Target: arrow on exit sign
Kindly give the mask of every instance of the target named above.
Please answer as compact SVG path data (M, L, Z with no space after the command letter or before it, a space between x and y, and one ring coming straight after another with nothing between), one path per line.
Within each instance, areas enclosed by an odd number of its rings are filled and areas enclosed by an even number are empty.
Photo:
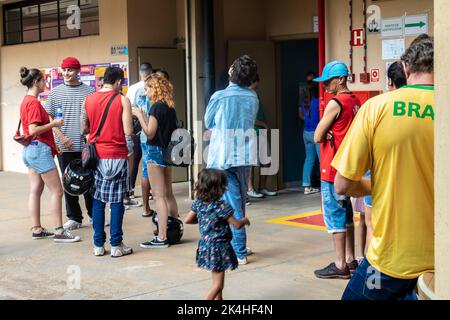
M404 19L404 32L406 36L411 36L418 35L423 33L427 34L428 32L428 15L424 14L425 15L406 16Z
M408 28L418 27L421 28L427 25L426 24L426 23L422 21L421 21L418 23L405 24L405 27Z

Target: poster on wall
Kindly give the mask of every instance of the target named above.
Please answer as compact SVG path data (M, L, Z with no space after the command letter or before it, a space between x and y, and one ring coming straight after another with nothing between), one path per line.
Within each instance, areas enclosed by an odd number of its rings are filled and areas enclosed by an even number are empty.
M96 91L100 90L102 86L103 82L103 77L106 70L110 65L111 64L97 64L96 66L95 64L94 75L95 81L95 85L93 86Z
M79 80L85 84L93 88L97 91L101 89L104 74L107 68L111 66L115 66L119 67L123 70L125 75L125 79L122 88L122 92L125 96L127 92L129 84L128 75L128 62L122 62L120 63L104 63L98 64L82 65L80 71ZM64 79L63 77L61 68L57 67L51 68L42 68L41 71L45 78L46 84L46 88L45 92L40 95L39 99L43 105L45 103L51 90L64 83Z
M405 40L406 39L402 38L400 39L396 39L382 40L382 59L385 60L395 60L400 59L401 55L405 52Z
M125 79L124 80L122 87L122 92L125 96L127 93L129 85L128 74L128 63L124 62L120 63L112 63L111 66L121 68L124 72Z
M43 93L39 96L39 101L40 99L41 103L45 103L52 88L52 69L50 68L44 68L40 70L44 78L45 82L45 88Z

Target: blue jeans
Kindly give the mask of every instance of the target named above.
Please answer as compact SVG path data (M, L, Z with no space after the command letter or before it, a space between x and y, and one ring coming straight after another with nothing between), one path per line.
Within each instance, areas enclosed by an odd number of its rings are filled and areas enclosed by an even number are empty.
M372 267L366 259L364 259L360 266L356 270L347 286L342 297L342 300L417 300L417 296L414 291L417 283L417 279L400 279L391 277L376 270Z
M311 187L311 177L312 173L315 163L316 159L320 159L320 144L316 144L314 141L314 131L303 131L303 138L306 152L306 156L303 169L303 182L302 187Z
M123 239L123 233L122 229L123 219L125 209L122 201L119 203L110 203L111 210L110 215L110 242L111 246L119 246ZM106 234L104 230L105 226L105 209L106 203L103 202L94 198L93 201L93 209L92 216L93 220L94 236L94 245L97 247L102 247L106 240Z
M250 169L252 167L233 167L225 171L228 179L227 191L222 198L234 209L233 215L238 221L245 217L245 208L247 189L247 185ZM240 259L247 257L246 242L246 228L237 229L230 225L233 237L231 243L236 255Z
M142 166L143 164L142 178L147 179L148 179L147 159L148 155L148 147L147 143L141 143L142 155Z

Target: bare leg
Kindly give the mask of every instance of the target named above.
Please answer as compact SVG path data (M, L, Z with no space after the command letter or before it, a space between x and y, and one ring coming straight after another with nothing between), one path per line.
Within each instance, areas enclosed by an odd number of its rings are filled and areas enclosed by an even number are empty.
M52 213L54 218L54 222L55 228L62 227L62 202L63 190L58 172L56 169L51 171L42 175L41 174L42 179L49 190L51 194L51 201ZM64 230L59 230L55 232L60 235Z
M179 217L179 213L177 204L176 199L173 193L172 182L172 168L169 167L164 169L165 183L165 188L166 194L165 196L166 204L168 208L168 214L172 217L177 218Z
M338 269L344 270L346 266L346 254L345 250L346 246L346 234L347 233L344 232L340 233L334 233L333 235L333 239L335 248L336 256L336 257L335 263Z
M352 227L347 227L346 238L345 242L346 246L345 252L346 262L350 263L351 262L355 260L355 230L354 226L350 226Z
M150 184L149 179L142 178L141 181L141 186L143 202L143 209L144 213L149 213L150 211L149 197L150 193Z
M155 207L158 214L158 232L159 230L158 238L161 240L167 240L167 223L168 219L169 211L165 197L166 193L165 187L166 187L165 181L165 177L164 168L159 167L149 162L148 165L148 172L151 186L155 202Z
M28 204L31 215L33 226L33 231L39 234L42 229L41 227L40 216L40 202L42 193L44 189L44 182L39 174L32 169L30 169L29 172L30 189L29 200Z
M222 293L224 286L224 284L225 272L212 272L212 282L213 282L212 286L208 292L207 293L205 300L214 300L217 298L221 298L222 300Z
M367 230L365 220L365 214L361 212L359 227L358 225L356 234L357 240L357 257L364 257L365 253L366 243L366 238Z
M372 215L372 209L371 207L365 206L365 222L367 230L366 242L366 246L365 250L367 253L367 251L372 240L373 234Z

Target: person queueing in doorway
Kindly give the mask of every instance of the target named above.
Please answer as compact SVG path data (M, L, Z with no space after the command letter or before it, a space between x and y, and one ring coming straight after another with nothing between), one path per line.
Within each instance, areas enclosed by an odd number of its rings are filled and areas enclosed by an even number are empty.
M80 119L82 107L86 97L95 92L95 89L81 82L79 78L81 67L79 60L73 57L67 57L62 61L61 66L64 83L52 89L45 104L45 109L51 118L55 118L57 111L62 112L64 120L64 124L61 128L55 127L53 130L58 148L62 151L58 156L58 161L60 170L63 174L70 162L77 159L81 159L81 154L84 143L84 139L81 128ZM74 230L82 227L83 216L78 196L73 196L64 192L66 212L68 220L63 227L68 230ZM84 195L85 204L89 220L92 224L92 197L89 192Z
M104 244L106 240L105 225L105 204L110 203L110 231L111 257L119 257L133 253L132 248L126 246L123 242L123 218L125 210L123 200L126 192L130 190L129 181L126 135L132 135L132 121L131 104L128 98L119 94L124 80L124 73L122 69L117 67L108 67L104 75L104 84L101 90L91 95L86 98L83 116L83 132L89 135L89 142L96 141L95 146L97 151L98 161L97 167L94 173L94 185L92 190L93 200L94 256L103 256L105 252ZM108 105L110 105L102 131L98 133L101 121Z
M321 143L321 175L322 209L328 233L332 234L335 250L335 261L326 267L315 271L316 277L328 279L333 278L349 279L352 273L358 266L354 253L354 233L353 212L349 197L337 195L334 185L336 170L331 167L331 163L343 140L360 106L360 101L347 87L348 68L343 62L333 61L325 66L321 77L314 79L314 81L324 83L326 91L334 95L326 107L323 116L316 129L314 139L316 143Z
M164 150L169 144L172 138L172 134L177 128L177 118L173 95L173 85L165 78L157 74L152 74L145 82L145 89L151 104L150 116L147 120L141 108L133 108L133 115L137 117L141 123L142 129L148 137L147 156L147 160L148 172L156 208L158 220L158 235L153 237L150 241L139 244L141 248L149 249L158 248L165 248L169 247L167 235L168 216L179 218L177 202L173 193L172 182L172 168L165 163L164 158Z
M318 83L308 80L308 85L306 88L306 93L304 99L303 98L299 110L299 117L304 123L303 138L306 154L303 170L303 174L302 185L304 189L304 194L307 195L314 194L320 192L320 189L312 187L312 175L316 160L320 160L320 144L314 142L314 134L320 120L319 113L319 88Z
M434 47L433 38L423 37L411 45L400 58L407 80L407 85L397 90L372 98L366 102L357 116L332 164L338 172L335 182L337 193L358 197L372 194L373 199L373 236L365 259L356 271L342 296L343 300L398 300L417 299L415 290L418 278L424 273L434 272L434 94ZM372 175L371 180L362 177L370 169ZM366 279L377 276L377 285Z
M262 198L265 196L276 196L278 192L269 191L266 186L267 182L267 176L259 174L259 186L258 190L255 190L253 181L255 168L256 167L252 167L250 171L248 182L248 189L247 193L248 197L253 198ZM267 146L264 150L265 154L270 155L269 143L261 143L259 140L263 138L260 135L260 130L269 130L269 126L267 125L263 107L260 97L258 95L259 105L257 117L255 121L255 130L258 141L257 146L257 151L259 156L260 145ZM251 84L249 88L255 91L258 89L260 81L259 75L257 75L254 83ZM261 167L270 167L270 164L261 164ZM260 163L260 161L257 162Z
M252 150L256 150L256 136L253 132L259 104L256 92L248 87L255 82L257 74L257 65L255 61L245 54L234 61L229 70L230 82L226 89L216 92L211 98L204 117L206 128L211 131L207 168L225 170L228 181L228 187L223 199L230 204L234 211L234 216L238 221L245 217L245 206L249 171L251 167L257 164L257 153L253 154ZM238 259L239 264L248 264L247 257L252 251L246 247L247 237L245 228L239 229L232 227L233 239L231 243ZM248 139L239 137L248 132L254 134Z
M388 82L388 87L389 91L393 91L401 88L407 84L407 80L404 72L403 67L400 61L397 61L390 65L387 72ZM370 243L372 239L373 234L372 217L372 195L364 196L364 213L365 218L366 234L360 235L365 237L365 243L364 241L365 252L367 252ZM366 179L371 177L370 171L365 175Z
M22 67L20 71L21 84L27 87L28 91L22 102L20 109L20 120L23 127L24 135L32 137L32 141L28 146L24 147L23 154L23 160L28 169L28 173L30 182L29 209L31 213L33 225L32 232L32 239L39 240L37 239L54 238L55 242L67 243L80 241L80 237L72 235L70 231L64 229L62 222L62 200L63 190L54 159L58 152L52 132L52 128L64 126L64 120L59 118L51 120L39 101L38 97L45 89L45 80L39 69L29 69ZM41 196L46 185L50 192L51 212L54 218L55 232L51 233L41 226L40 215Z
M148 117L150 112L150 102L145 91L145 79L151 75L153 71L152 65L149 63L142 63L139 70L140 80L139 82L133 85L128 89L127 96L131 102L133 107L136 107L142 109L145 116ZM134 140L135 146L139 144L142 156L142 165L143 169L142 171L141 186L143 210L142 217L152 217L156 212L150 208L149 200L152 199L150 183L149 181L147 167L147 159L146 157L148 153L147 148L148 147L147 143L148 139L146 133L141 129L139 135L139 141ZM138 165L136 167L136 160L133 163L133 168L131 178L132 187L134 186L137 178ZM138 160L137 164L140 164Z
M229 269L233 270L238 267L238 263L237 258L231 244L232 234L230 229L230 225L237 229L241 229L250 225L248 218L244 217L238 221L233 215L233 209L227 202L222 199L227 187L227 175L223 170L205 169L199 173L195 189L196 198L192 205L191 211L185 219L184 223L189 224L193 224L198 223L201 237L198 246L196 257L196 262L198 267L211 271L212 275L212 286L206 295L206 300L223 300L223 293L225 277L225 271Z

